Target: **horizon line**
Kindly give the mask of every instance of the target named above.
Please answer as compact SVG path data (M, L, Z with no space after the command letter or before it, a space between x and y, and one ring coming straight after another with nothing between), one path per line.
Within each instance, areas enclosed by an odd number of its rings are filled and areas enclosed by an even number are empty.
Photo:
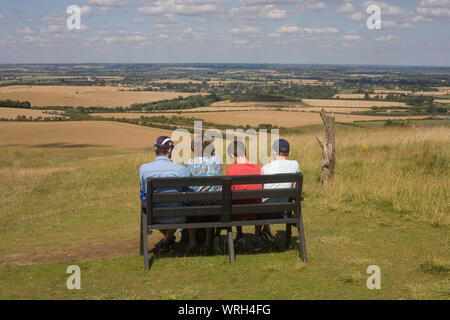
M300 65L307 66L360 66L383 67L417 67L440 68L450 68L450 65L418 65L420 64L412 65L390 64L355 64L335 63L337 64L329 63L287 63L265 62L257 62L259 63L251 62L4 62L0 62L0 65L92 65L125 64L133 65L131 64L164 65L211 65L215 64L224 65L261 65L300 66Z

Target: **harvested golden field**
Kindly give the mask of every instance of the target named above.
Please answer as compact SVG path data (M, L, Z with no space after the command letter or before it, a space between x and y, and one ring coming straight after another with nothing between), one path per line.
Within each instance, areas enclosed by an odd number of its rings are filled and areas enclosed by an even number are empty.
M182 79L163 79L161 80L155 80L151 82L154 83L165 83L182 84L186 84L191 83L196 84L200 84L203 82L198 80Z
M299 102L261 102L255 101L235 102L231 102L230 100L227 100L223 101L219 101L212 104L211 107L275 107L298 106L302 104Z
M349 108L358 107L364 107L369 108L374 106L381 107L386 107L393 106L404 107L408 106L404 103L400 102L372 101L367 101L345 100L339 100L317 99L303 99L302 102L307 105L318 107L345 107Z
M31 117L35 119L39 117L46 118L52 118L61 117L60 115L45 113L44 111L38 110L29 109L15 108L7 108L1 107L0 110L0 118L12 119L16 119L18 116L22 116Z
M433 101L437 103L450 104L450 99L437 99L439 100L435 100Z
M202 119L205 121L221 124L248 125L256 126L260 124L271 124L289 128L290 127L297 127L310 125L321 124L322 120L319 113L307 112L270 111L255 111L251 112L226 112L216 113L212 112L208 113L189 113L182 116ZM376 116L364 116L354 115L336 114L336 122L350 122L365 120L386 120L388 117ZM391 119L418 119L426 117L393 117Z
M428 96L439 95L439 96L444 95L450 95L450 90L443 90L445 89L438 91L424 91L416 92L415 95L424 95Z
M321 85L321 83L319 80L311 79L280 79L280 82L285 83L294 83L302 85Z
M98 113L91 113L91 115L106 118L125 118L130 119L139 118L142 116L150 117L155 116L167 116L165 117L178 116L191 117L196 116L202 113L212 113L217 117L221 112L226 116L227 113L233 112L234 114L239 113L249 113L253 112L256 116L256 112L287 112L291 111L316 112L322 111L323 107L286 107L281 111L276 108L262 107L235 108L217 107L201 107L203 108L187 109L180 111L176 111L156 113L157 112L149 113ZM341 113L345 113L349 114L353 112L367 111L371 108L331 108L325 107L328 112Z
M123 148L134 147L145 147L152 146L156 138L161 135L166 135L170 136L170 132L165 130L114 122L100 121L83 121L77 122L0 122L0 147L10 146L33 147L61 147L65 148L86 147L119 147Z
M130 90L116 87L98 87L76 86L9 86L0 88L0 100L5 100L7 99L21 101L28 101L34 106L71 106L75 107L79 106L90 107L98 106L105 107L128 107L134 103L143 103L176 98L180 96L187 97L195 94L191 93L171 92L152 92L120 91L121 90Z
M138 118L142 116L165 116L170 117L175 115L190 118L201 119L204 121L220 124L239 125L249 125L256 126L260 124L270 124L285 127L296 127L320 124L322 123L319 113L311 112L279 111L231 111L229 112L206 112L198 113L192 112L179 114L169 113L152 114L146 113L116 113L92 114L97 116L124 118ZM336 114L336 122L346 122L350 123L355 121L370 120L385 120L389 117L377 116L364 116L356 115ZM393 116L392 119L421 119L426 116L405 116L399 117Z
M412 94L412 91L406 90L397 90L381 89L377 89L373 91L375 92L373 93L378 94L383 93L390 94L388 93L397 94Z
M440 91L450 91L450 87L446 86L442 86L444 87L432 87Z
M332 97L335 99L364 99L365 95L366 94L336 94L336 95ZM388 95L386 94L369 94L370 99L371 98L375 98L376 96L384 98Z

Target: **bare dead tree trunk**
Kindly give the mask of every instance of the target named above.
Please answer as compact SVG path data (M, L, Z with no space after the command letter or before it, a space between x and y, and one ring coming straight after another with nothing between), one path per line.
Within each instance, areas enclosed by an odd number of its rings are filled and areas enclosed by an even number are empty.
M322 149L322 164L323 182L324 186L328 186L332 184L334 179L335 169L335 118L334 114L327 114L323 108L320 113L325 126L326 134L326 139L320 136L317 137L319 143Z

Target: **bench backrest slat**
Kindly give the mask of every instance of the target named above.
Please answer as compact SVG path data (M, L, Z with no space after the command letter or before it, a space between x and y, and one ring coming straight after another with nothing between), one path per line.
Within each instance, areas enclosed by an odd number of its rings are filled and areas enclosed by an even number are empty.
M155 178L151 179L153 188L178 188L190 186L197 186L222 185L223 179L226 176L221 176L217 177L198 177L176 178ZM244 184L248 185L255 184L261 184L287 182L296 182L296 175L292 174L278 174L274 175L251 175L229 176L232 180L232 184L235 185Z
M179 202L198 201L202 200L209 201L218 201L222 199L222 192L217 192L170 192L153 193L153 203L160 202Z
M274 213L287 211L294 212L296 217L300 216L302 184L303 177L301 173L296 174L257 175L247 176L196 177L180 178L148 178L147 183L148 196L147 201L148 224L151 225L152 218L159 217L213 216L221 216L221 221L226 223L232 220L231 214L253 214ZM246 190L232 191L232 185L239 185L266 184L269 183L295 183L295 188L279 189ZM159 188L179 188L197 186L209 186L212 185L221 185L223 190L215 192L153 192ZM233 202L237 200L252 200L265 198L289 198L292 202L238 204ZM160 202L180 202L191 203L191 206L175 207L159 207L154 205ZM211 201L201 206L196 205L196 201Z
M232 205L232 214L254 214L277 213L281 213L287 211L291 212L295 209L298 204L290 202L286 203L266 203L254 204Z

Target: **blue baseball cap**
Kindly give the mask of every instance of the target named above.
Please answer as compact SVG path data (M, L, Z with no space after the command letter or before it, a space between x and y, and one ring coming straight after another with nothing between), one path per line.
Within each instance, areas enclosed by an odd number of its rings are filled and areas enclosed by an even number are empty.
M286 154L290 153L290 146L288 141L284 139L280 139L275 141L272 147L273 150L279 154L280 153L286 153Z
M173 141L167 136L161 136L157 138L155 142L155 148L156 146L164 148L169 149L174 147Z

